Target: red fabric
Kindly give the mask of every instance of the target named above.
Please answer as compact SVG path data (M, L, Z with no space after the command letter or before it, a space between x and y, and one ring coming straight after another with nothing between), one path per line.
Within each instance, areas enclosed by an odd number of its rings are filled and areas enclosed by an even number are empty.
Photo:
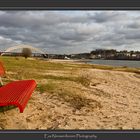
M23 81L18 81L12 82L8 84L3 86L4 87L0 87L0 106L14 105L19 107L21 113L23 112L26 105L30 97L36 86L36 82L33 80L21 80Z

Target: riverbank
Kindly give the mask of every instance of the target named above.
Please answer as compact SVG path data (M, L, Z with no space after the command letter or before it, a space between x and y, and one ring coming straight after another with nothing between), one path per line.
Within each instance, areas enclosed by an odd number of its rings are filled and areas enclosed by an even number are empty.
M65 62L75 62L88 64L101 65L116 67L121 67L136 68L140 68L140 59L139 61L137 60L138 61L130 60L112 60L98 59L78 59L80 60L76 59L78 60L74 59L67 60L57 59L53 59L51 60L50 58L50 61Z
M3 129L140 129L140 102L139 104L140 97L140 76L139 69L125 68L97 65L78 63L75 61L65 60L67 61L51 60L47 61L39 60L26 60L22 58L15 58L1 57L0 59L3 61L7 70L7 74L3 79L5 84L9 82L14 80L25 79L35 79L38 85L35 91L32 95L25 109L24 113L19 113L18 108L0 112L0 128Z

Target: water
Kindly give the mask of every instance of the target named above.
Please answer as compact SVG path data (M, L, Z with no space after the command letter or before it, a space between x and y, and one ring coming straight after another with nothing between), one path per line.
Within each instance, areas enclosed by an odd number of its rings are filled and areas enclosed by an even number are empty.
M104 65L119 66L124 66L136 68L140 68L140 61L135 61L121 60L89 60L91 61L87 61L87 63L92 64L99 64Z

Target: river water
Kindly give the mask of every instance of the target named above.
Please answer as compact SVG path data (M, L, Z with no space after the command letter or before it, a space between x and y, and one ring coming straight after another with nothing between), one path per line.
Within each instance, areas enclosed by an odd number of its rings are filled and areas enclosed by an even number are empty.
M86 61L87 63L92 64L99 64L104 65L119 66L123 66L136 68L140 68L140 61L135 61L121 60L103 60L99 59L101 60L97 59L99 60L92 60Z

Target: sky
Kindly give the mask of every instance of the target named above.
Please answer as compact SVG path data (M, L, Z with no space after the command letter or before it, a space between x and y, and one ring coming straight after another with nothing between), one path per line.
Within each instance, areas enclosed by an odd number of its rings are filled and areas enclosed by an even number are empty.
M100 11L81 11L77 10L73 11L45 11L0 11L0 51L3 51L10 47L12 47L21 44L30 45L40 49L47 53L66 54L82 53L89 52L96 49L105 49L128 50L136 50L140 51L140 11L104 11L106 10Z

